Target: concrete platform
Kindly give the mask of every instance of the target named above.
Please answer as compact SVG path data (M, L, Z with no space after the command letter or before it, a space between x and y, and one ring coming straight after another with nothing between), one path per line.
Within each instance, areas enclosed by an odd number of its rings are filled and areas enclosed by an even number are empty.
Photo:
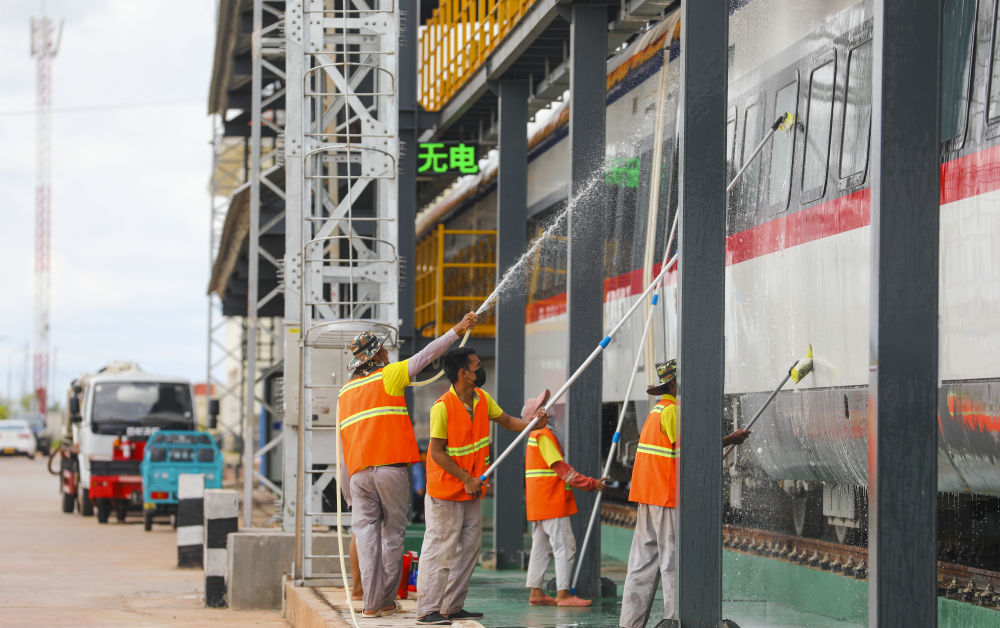
M294 586L290 579L286 578L284 584L285 599L284 618L296 628L350 628L354 625L350 616L344 589L339 587L321 587L315 588ZM403 608L403 612L377 618L358 618L359 624L365 627L378 628L406 627L413 626L417 618L416 611L416 600L409 599L398 602ZM453 622L452 626L459 628L485 628L478 622L469 620ZM356 603L355 611L360 613L360 603Z

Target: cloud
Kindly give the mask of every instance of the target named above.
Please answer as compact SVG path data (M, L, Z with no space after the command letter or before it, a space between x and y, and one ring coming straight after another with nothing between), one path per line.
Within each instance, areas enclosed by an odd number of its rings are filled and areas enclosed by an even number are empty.
M146 370L204 379L206 334L206 289L208 274L210 123L205 113L214 42L214 0L177 0L167 3L108 0L85 3L49 0L46 5L49 16L66 19L60 51L53 63L51 283L50 342L58 362L49 397L60 398L71 377L115 359L137 360ZM0 30L0 79L6 87L0 95L0 189L4 190L0 254L0 369L6 369L6 353L13 352L14 384L20 381L22 345L32 338L34 300L32 277L34 254L35 116L13 113L34 108L34 62L29 56L29 17L42 12L34 3L6 2ZM138 103L159 105L78 111L71 108Z

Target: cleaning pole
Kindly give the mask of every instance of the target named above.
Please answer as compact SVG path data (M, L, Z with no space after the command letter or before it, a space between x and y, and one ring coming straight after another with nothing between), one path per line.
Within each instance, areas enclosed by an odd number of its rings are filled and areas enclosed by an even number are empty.
M663 264L661 271L650 285L643 292L635 302L571 376L551 397L542 410L546 414L564 394L590 364L599 356L610 343L613 337L643 302L644 300L677 261L676 254ZM485 481L495 469L517 446L530 432L541 417L535 416L528 424L480 477L480 481Z
M811 344L810 344L806 357L798 360L790 367L788 372L750 421L746 426L740 429L749 430L771 403L784 385L790 378L796 383L813 370L813 356ZM737 445L731 445L723 452L723 461L727 456Z
M785 131L791 130L795 122L795 116L787 112L777 118L768 131L755 148L738 172L734 175L733 179L727 187L726 194L730 192L757 155L761 152L765 144L774 134L779 128Z
M643 358L643 352L637 352L634 366L626 389L623 403L601 478L608 477L610 470L620 439L629 399L634 383L640 362ZM576 587L583 561L602 501L603 492L598 492L595 499L586 530L583 542L578 555L570 590L571 595L576 595ZM647 316L642 336L640 342L640 347L645 344L659 299L659 294L653 294L650 311Z

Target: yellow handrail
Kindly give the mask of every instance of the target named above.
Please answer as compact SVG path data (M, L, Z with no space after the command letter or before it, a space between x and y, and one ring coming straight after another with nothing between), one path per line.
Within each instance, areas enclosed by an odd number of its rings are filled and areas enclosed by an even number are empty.
M417 327L425 337L437 337L458 322L464 313L477 307L494 290L496 279L496 267L495 254L496 232L492 230L462 229L446 229L440 223L433 231L418 242L416 247L415 290L415 321ZM495 322L491 313L482 318L472 334L479 337L492 337L495 332Z
M438 111L485 61L490 54L536 0L442 0L422 30L419 45L419 101L427 111Z

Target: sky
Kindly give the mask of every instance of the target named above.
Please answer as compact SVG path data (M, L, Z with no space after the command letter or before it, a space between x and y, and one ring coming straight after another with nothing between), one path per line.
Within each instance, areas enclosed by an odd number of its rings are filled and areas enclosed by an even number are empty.
M53 66L50 342L53 364L49 400L61 400L70 381L83 371L94 371L113 359L136 361L145 371L205 381L206 361L210 153L211 125L206 109L214 46L216 0L46 0L44 10L51 17L64 20L61 45ZM30 360L25 361L25 346L32 341L34 316L35 60L30 57L30 17L43 15L42 0L0 0L0 186L5 200L0 207L0 396L7 396L8 380L15 396L31 386Z

